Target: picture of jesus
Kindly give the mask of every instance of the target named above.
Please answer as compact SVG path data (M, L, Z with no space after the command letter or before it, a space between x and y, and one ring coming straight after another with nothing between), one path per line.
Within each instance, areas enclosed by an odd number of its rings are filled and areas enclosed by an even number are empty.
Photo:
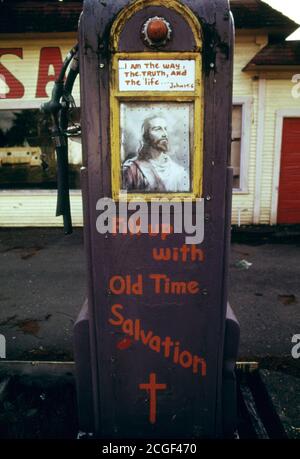
M140 122L140 131L141 133L138 145L133 152L129 151L130 143L125 139L132 136L129 128L125 128L123 145L125 158L122 164L122 189L131 192L137 191L142 192L162 193L167 192L190 192L190 174L189 167L190 163L189 152L190 148L189 143L189 110L185 107L178 107L178 111L173 118L173 124L169 121L170 115L166 116L166 110L158 110L154 103L152 107L144 111L146 115ZM133 114L137 116L139 109L134 110L130 106L131 110L126 112L127 118L130 113L133 122ZM175 145L179 132L174 136L174 129L181 130L181 139ZM171 148L177 145L176 154ZM173 109L172 104L169 104L169 111ZM182 114L185 114L185 119L180 119ZM171 146L170 138L174 139ZM176 124L181 126L176 128Z

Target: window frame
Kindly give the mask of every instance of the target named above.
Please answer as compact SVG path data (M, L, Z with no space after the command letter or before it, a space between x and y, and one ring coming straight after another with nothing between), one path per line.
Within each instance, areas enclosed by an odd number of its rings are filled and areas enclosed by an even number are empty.
M17 110L26 110L41 109L42 104L49 101L49 97L48 99L42 98L38 100L27 101L23 100L5 99L0 99L0 111ZM10 195L31 194L32 196L49 195L57 195L57 189L42 189L38 188L30 189L15 189L11 189L0 189L0 195L6 196ZM82 192L81 188L77 189L70 189L70 196L79 196ZM80 108L80 101L77 96L73 99L75 100L76 108Z
M233 188L233 194L249 194L249 160L250 154L251 132L251 125L252 111L253 97L249 96L239 96L237 97L233 97L232 107L237 106L242 106L242 115L241 119L242 123L241 130L241 138L240 161L240 188Z

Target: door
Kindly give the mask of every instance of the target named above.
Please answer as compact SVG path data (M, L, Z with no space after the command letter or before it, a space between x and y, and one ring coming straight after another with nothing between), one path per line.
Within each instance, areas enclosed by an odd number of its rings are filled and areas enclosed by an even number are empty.
M282 141L281 162L279 188L278 213L277 222L279 224L293 224L300 223L300 118L285 118L283 121L283 132Z

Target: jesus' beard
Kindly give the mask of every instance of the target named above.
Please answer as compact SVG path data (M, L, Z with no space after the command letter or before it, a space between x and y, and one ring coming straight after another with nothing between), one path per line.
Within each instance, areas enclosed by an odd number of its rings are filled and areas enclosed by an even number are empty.
M166 139L161 139L157 141L151 146L158 151L163 152L167 152L168 150L169 145L168 144L168 140Z

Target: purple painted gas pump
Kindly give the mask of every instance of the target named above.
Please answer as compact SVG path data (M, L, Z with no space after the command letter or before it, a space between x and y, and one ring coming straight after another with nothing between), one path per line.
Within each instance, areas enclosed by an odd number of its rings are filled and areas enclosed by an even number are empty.
M75 353L80 430L96 437L139 438L200 438L233 437L236 427L236 393L234 368L238 350L239 326L227 302L228 255L230 240L232 173L228 163L231 135L233 44L233 23L227 0L167 0L107 1L85 0L79 26L79 51L81 98L81 120L83 155L82 181L85 245L88 263L88 298L75 324Z

